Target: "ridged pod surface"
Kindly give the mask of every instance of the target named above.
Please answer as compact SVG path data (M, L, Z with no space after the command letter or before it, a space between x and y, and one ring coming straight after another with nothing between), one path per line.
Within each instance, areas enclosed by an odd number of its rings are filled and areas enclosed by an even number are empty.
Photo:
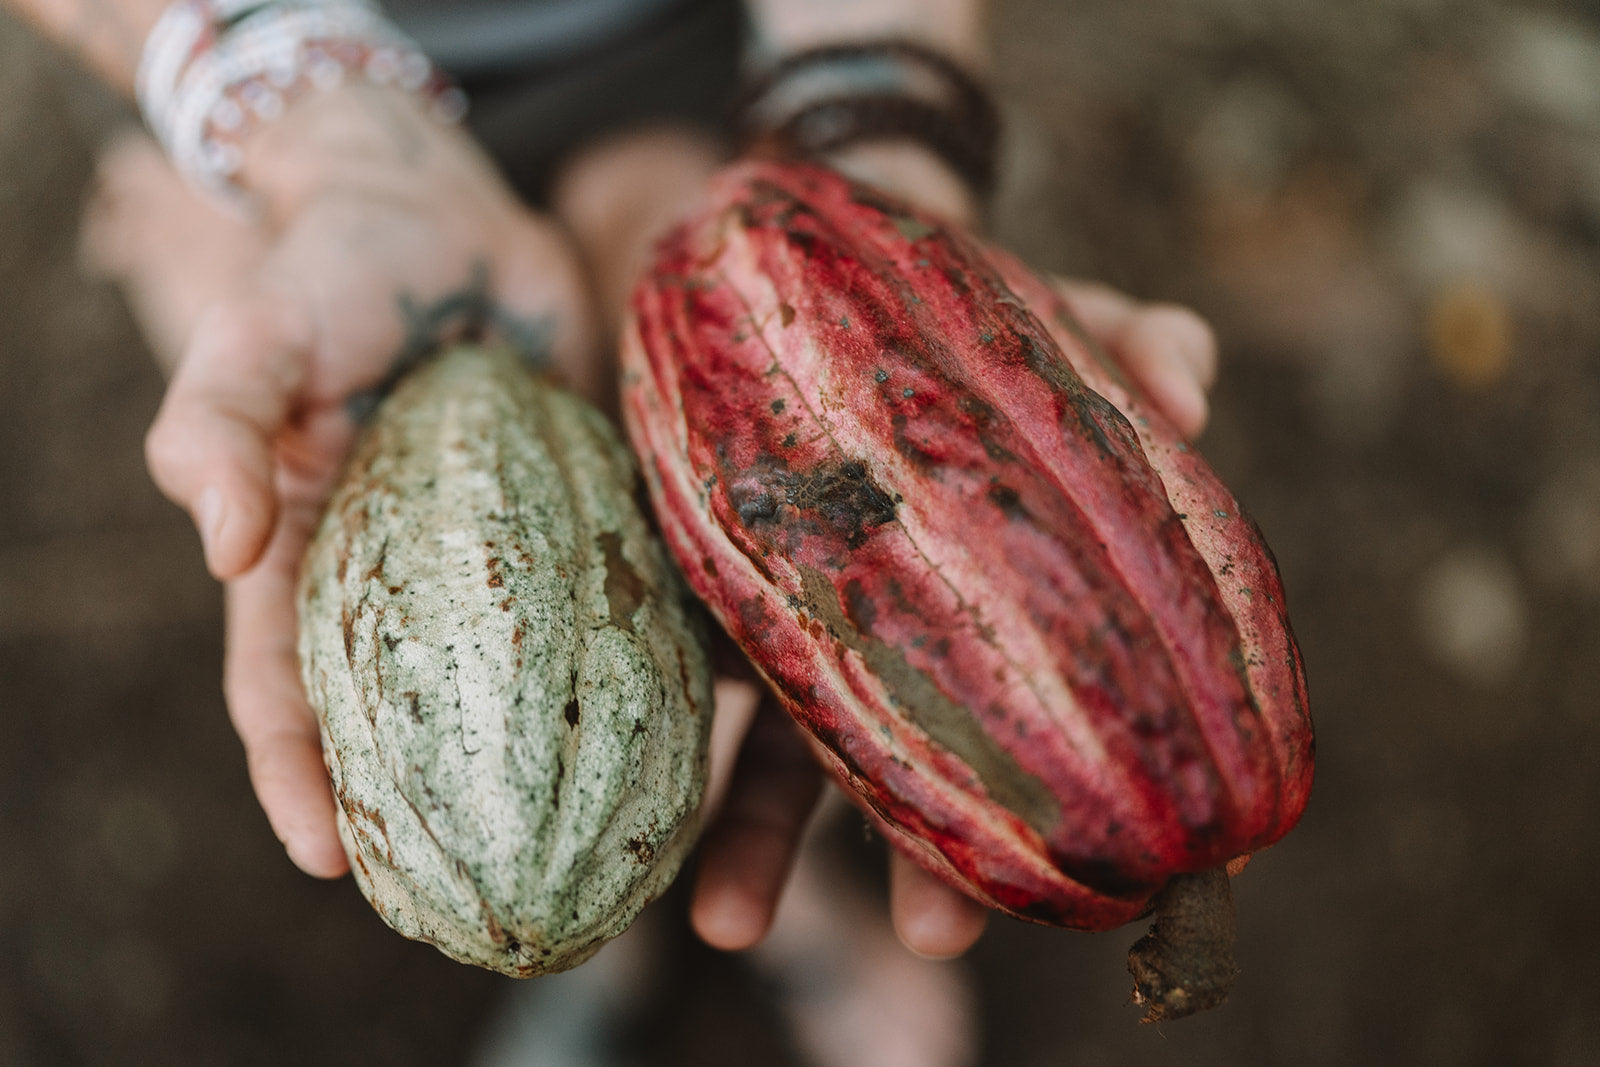
M1279 839L1299 818L1311 783L1312 743L1300 657L1288 625L1278 572L1256 529L1196 452L1102 360L1055 292L1016 261L879 194L812 165L747 161L721 174L703 211L668 237L633 297L624 347L624 414L667 540L696 591L760 669L835 772L884 823L900 848L980 901L1023 918L1081 929L1108 929L1138 917L1174 875L1211 870Z
M695 837L710 718L710 672L691 596L635 504L636 467L614 430L596 410L530 373L508 352L462 346L409 373L365 430L304 561L299 597L301 664L307 695L319 714L326 763L336 792L340 834L361 890L390 926L466 962L522 977L576 966L623 929L669 884Z

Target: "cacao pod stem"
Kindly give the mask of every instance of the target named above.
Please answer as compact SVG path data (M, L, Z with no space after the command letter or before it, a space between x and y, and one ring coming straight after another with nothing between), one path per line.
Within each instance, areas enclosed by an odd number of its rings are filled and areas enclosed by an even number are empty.
M1134 1003L1149 1007L1142 1021L1150 1023L1180 1018L1221 1005L1226 999L1237 972L1234 954L1235 922L1229 875L1222 866L1205 872L1175 875L1156 897L1151 931L1130 947L1128 968L1135 978Z

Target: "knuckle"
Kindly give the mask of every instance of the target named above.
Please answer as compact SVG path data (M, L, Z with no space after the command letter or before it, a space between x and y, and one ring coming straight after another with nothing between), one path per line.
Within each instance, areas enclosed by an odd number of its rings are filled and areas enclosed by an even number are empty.
M1174 304L1159 304L1147 307L1140 313L1138 328L1141 337L1149 341L1169 346L1177 352L1202 383L1208 382L1215 371L1218 345L1215 333L1209 322L1191 308Z
M1146 313L1160 322L1168 329L1182 334L1189 341L1197 346L1214 346L1215 342L1214 332L1209 322L1197 312L1188 306L1175 304L1157 304L1150 307Z
M213 303L202 312L195 329L195 350L220 353L235 350L248 343L260 333L262 315L252 302L241 299L225 299Z
M192 454L182 427L169 405L163 409L144 437L144 454L147 467L160 488L170 496L179 489L177 479Z

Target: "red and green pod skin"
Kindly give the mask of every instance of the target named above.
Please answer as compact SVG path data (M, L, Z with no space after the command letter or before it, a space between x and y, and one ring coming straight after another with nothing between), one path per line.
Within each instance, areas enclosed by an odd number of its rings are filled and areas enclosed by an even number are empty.
M1257 529L1182 435L1119 379L1051 288L1015 260L876 192L808 164L743 162L721 173L702 212L667 238L633 296L623 347L624 412L665 536L694 588L767 679L832 769L912 857L982 902L1020 917L1080 929L1109 929L1138 917L1173 875L1212 869L1278 840L1299 818L1311 783L1312 743L1301 660L1286 617L1280 577Z

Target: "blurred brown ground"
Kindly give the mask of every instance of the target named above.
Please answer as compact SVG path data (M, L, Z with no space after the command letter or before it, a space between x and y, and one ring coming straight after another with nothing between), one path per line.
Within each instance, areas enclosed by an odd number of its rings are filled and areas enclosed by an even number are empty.
M1218 327L1225 359L1204 449L1261 523L1279 556L1308 667L1319 734L1318 784L1303 826L1238 879L1242 972L1232 1004L1210 1016L1157 1028L1137 1026L1121 958L1135 930L1089 937L997 921L968 961L980 978L986 1064L1600 1064L1600 922L1593 907L1600 870L1600 124L1600 8L1591 2L1452 0L1001 0L997 5L999 71L1012 134L996 230L1035 264L1198 306ZM386 932L349 883L315 884L289 867L253 802L219 694L220 605L185 519L149 486L139 449L162 386L116 293L81 276L74 230L95 144L125 114L30 35L0 17L0 1063L461 1063L505 983ZM681 933L681 901L665 902L675 961L659 976L638 1063L771 1064L786 1056L761 985Z

